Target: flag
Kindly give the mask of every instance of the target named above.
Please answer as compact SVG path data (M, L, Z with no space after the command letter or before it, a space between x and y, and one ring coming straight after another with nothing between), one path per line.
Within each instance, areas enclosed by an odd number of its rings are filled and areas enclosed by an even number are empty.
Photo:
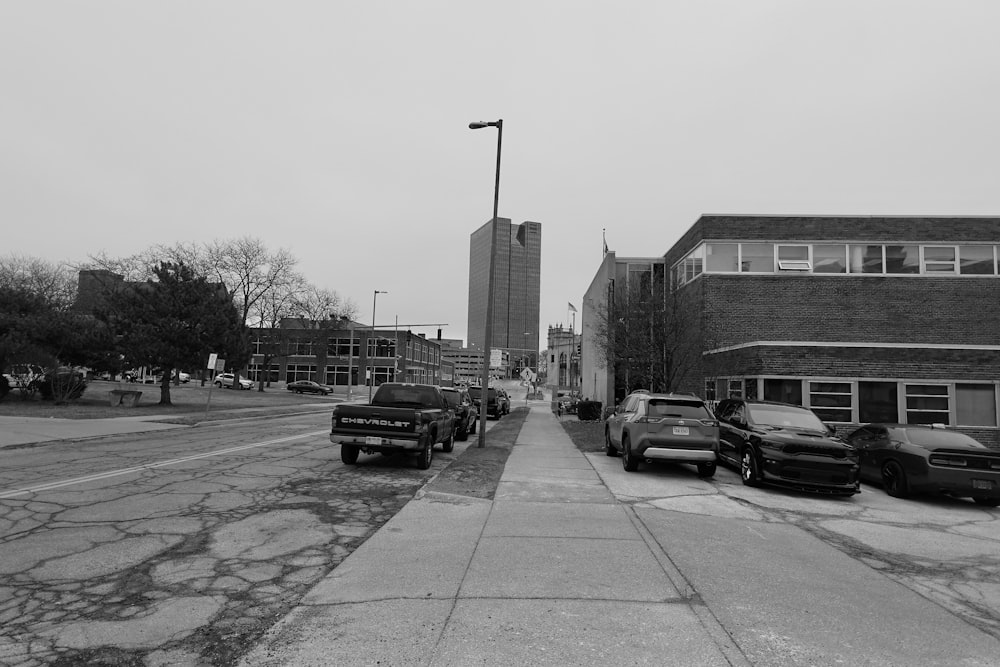
M568 303L568 308L571 312L575 313L578 311L577 310L573 305L572 303Z

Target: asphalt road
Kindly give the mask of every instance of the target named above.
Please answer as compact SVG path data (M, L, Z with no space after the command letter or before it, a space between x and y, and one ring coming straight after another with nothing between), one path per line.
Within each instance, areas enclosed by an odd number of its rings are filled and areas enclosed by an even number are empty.
M475 442L458 443L451 454L437 450L430 470L418 470L412 457L362 456L358 466L345 466L328 438L329 412L223 423L80 441L62 441L0 451L0 665L152 664L227 664L298 601L300 597L399 510L425 484Z

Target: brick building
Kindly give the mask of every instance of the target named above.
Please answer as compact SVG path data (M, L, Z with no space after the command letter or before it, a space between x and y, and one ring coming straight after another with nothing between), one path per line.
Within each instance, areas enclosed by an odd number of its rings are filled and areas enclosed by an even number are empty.
M702 216L663 257L669 277L664 298L676 317L683 317L698 358L678 388L714 399L737 395L790 402L812 407L825 421L846 425L871 422L940 423L959 428L987 444L1000 448L1000 267L1000 217L832 217Z

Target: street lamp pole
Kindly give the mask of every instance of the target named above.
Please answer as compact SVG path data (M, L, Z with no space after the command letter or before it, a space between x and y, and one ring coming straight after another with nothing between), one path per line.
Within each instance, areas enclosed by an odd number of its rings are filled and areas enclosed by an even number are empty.
M387 294L387 291L382 291L375 289L373 297L372 333L370 340L372 347L373 355L369 357L368 362L370 368L369 375L369 403L371 403L373 387L375 382L374 375L374 353L377 349L377 345L375 339L375 318L377 298L377 294Z
M473 122L469 124L469 129L479 129L487 127L496 127L498 131L494 202L492 223L489 261L488 288L483 349L484 361L481 382L480 423L478 443L479 448L485 448L485 440L490 372L490 359L491 355L495 282L494 273L497 240L498 206L499 193L502 137L502 118L494 122Z

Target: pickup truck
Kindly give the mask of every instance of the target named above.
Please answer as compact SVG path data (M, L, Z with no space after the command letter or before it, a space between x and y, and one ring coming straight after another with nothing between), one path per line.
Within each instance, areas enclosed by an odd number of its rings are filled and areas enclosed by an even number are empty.
M435 444L441 443L444 452L453 451L455 436L455 415L439 386L433 385L402 383L384 383L378 387L369 405L341 404L333 408L330 441L341 445L341 459L346 464L356 464L360 452L388 454L402 452L414 452L418 454L418 468L424 470L430 468Z

